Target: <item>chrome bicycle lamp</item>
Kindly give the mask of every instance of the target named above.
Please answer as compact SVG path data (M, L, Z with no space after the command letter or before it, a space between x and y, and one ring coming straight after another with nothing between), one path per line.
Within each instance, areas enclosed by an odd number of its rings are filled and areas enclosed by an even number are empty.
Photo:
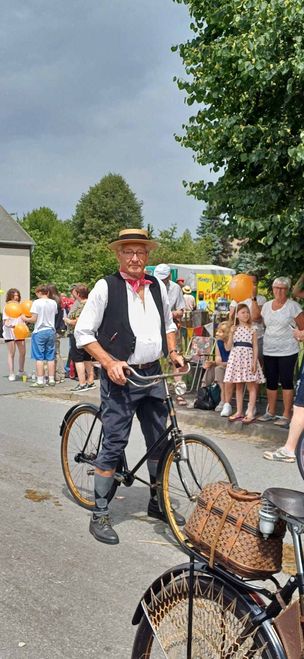
M260 521L259 522L259 528L265 540L273 533L275 525L279 518L278 509L271 503L265 499L262 499L262 506L259 512Z

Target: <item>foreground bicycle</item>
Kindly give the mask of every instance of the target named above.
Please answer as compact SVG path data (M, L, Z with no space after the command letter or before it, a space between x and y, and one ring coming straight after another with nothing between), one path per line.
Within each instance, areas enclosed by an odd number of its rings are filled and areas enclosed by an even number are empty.
M198 495L205 484L225 480L236 483L236 477L229 462L221 450L210 440L202 435L192 434L184 434L178 425L172 397L169 390L168 378L180 377L181 373L167 373L151 376L140 376L130 365L129 370L134 379L127 378L128 382L137 387L149 387L161 379L164 383L165 397L170 423L166 430L162 433L154 446L144 454L133 468L129 469L125 453L123 452L118 463L114 483L108 495L109 502L113 497L119 484L131 486L136 479L150 488L150 483L137 475L138 470L145 463L156 446L162 445L162 453L158 464L157 483L157 493L160 507L165 514L175 538L182 543L185 538L183 529L177 525L174 515L174 509L187 520L193 510ZM78 504L91 511L94 507L94 463L102 444L102 433L101 409L94 405L85 403L73 406L66 414L61 425L60 433L62 437L61 448L61 459L63 472L68 489ZM189 364L186 373L190 371Z
M145 593L134 615L133 624L139 625L133 646L132 659L158 659L165 657L171 659L302 659L304 655L304 566L301 536L304 531L304 493L282 488L268 488L263 495L260 516L260 529L266 539L271 534L278 519L285 520L292 537L295 555L297 572L281 588L276 578L270 577L275 589L270 590L263 585L245 580L219 566L211 568L203 557L185 543L184 548L190 555L190 563L181 564L169 570L155 580ZM298 589L298 598L291 604L292 596Z

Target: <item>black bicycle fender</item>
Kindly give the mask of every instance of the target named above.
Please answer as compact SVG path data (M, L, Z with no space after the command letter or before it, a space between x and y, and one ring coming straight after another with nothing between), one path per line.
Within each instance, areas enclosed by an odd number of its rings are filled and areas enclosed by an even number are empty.
M165 571L162 575L157 577L154 581L147 589L138 604L133 616L132 621L132 625L138 625L143 615L143 611L142 602L144 600L148 606L151 601L151 590L154 592L158 592L160 589L162 584L166 585L170 582L172 577L176 577L185 571L189 573L190 565L189 560L187 563L180 564L170 569Z
M76 408L79 409L84 408L88 406L88 403L78 403L69 408L69 409L66 413L62 421L60 428L60 436L62 436L63 432L64 429L71 416ZM90 403L90 407L95 408L96 412L98 412L99 408L99 407L94 405Z

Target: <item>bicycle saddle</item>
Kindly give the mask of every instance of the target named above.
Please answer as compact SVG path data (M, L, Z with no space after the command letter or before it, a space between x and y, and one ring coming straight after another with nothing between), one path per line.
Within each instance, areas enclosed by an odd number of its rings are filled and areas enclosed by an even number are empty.
M304 522L304 493L297 491L289 489L281 488L269 488L264 491L262 497L270 502L279 509L285 513Z

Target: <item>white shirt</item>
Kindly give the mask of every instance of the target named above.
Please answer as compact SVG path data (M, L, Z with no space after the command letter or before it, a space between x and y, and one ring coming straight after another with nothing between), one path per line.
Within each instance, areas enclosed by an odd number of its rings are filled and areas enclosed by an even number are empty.
M171 311L185 309L185 303L184 299L183 294L179 285L169 279L169 281L166 287ZM159 278L158 281L162 281Z
M252 323L252 327L256 329L256 335L258 339L263 337L264 335L264 329L263 322L261 319L261 322L253 321ZM259 295L256 296L257 303L260 308L266 303L266 298L262 295L257 294ZM251 310L253 301L251 298L248 298L241 302L241 304L246 304L248 307L251 314ZM231 308L235 308L237 307L239 303L238 303L234 300L233 299L230 305L230 310Z
M16 340L16 338L14 334L13 329L17 324L22 324L23 322L21 317L20 316L16 318L12 318L8 316L7 315L3 309L3 321L7 320L11 321L9 326L8 326L3 322L3 339L6 340Z
M183 294L184 302L186 311L191 311L195 308L196 304L195 298L190 294Z
M282 308L274 311L272 308L272 301L266 302L262 309L262 316L266 327L265 331L264 340L263 354L273 356L287 356L298 353L299 349L299 343L293 336L293 330L289 325L302 311L301 306L295 301L288 299Z
M54 300L47 298L37 298L33 303L30 310L32 314L37 314L37 319L35 324L33 334L47 329L55 329L55 316L58 310L57 308L57 304Z
M148 285L144 286L144 304L138 294L134 292L130 284L126 281L129 322L136 339L135 349L128 359L129 364L135 364L151 362L160 358L162 354L161 320L154 300ZM79 348L96 341L96 334L101 324L108 301L108 286L106 280L101 278L95 285L88 298L87 302L78 319L75 328L74 335ZM166 333L175 332L176 327L173 321L165 285L159 281L163 307Z

